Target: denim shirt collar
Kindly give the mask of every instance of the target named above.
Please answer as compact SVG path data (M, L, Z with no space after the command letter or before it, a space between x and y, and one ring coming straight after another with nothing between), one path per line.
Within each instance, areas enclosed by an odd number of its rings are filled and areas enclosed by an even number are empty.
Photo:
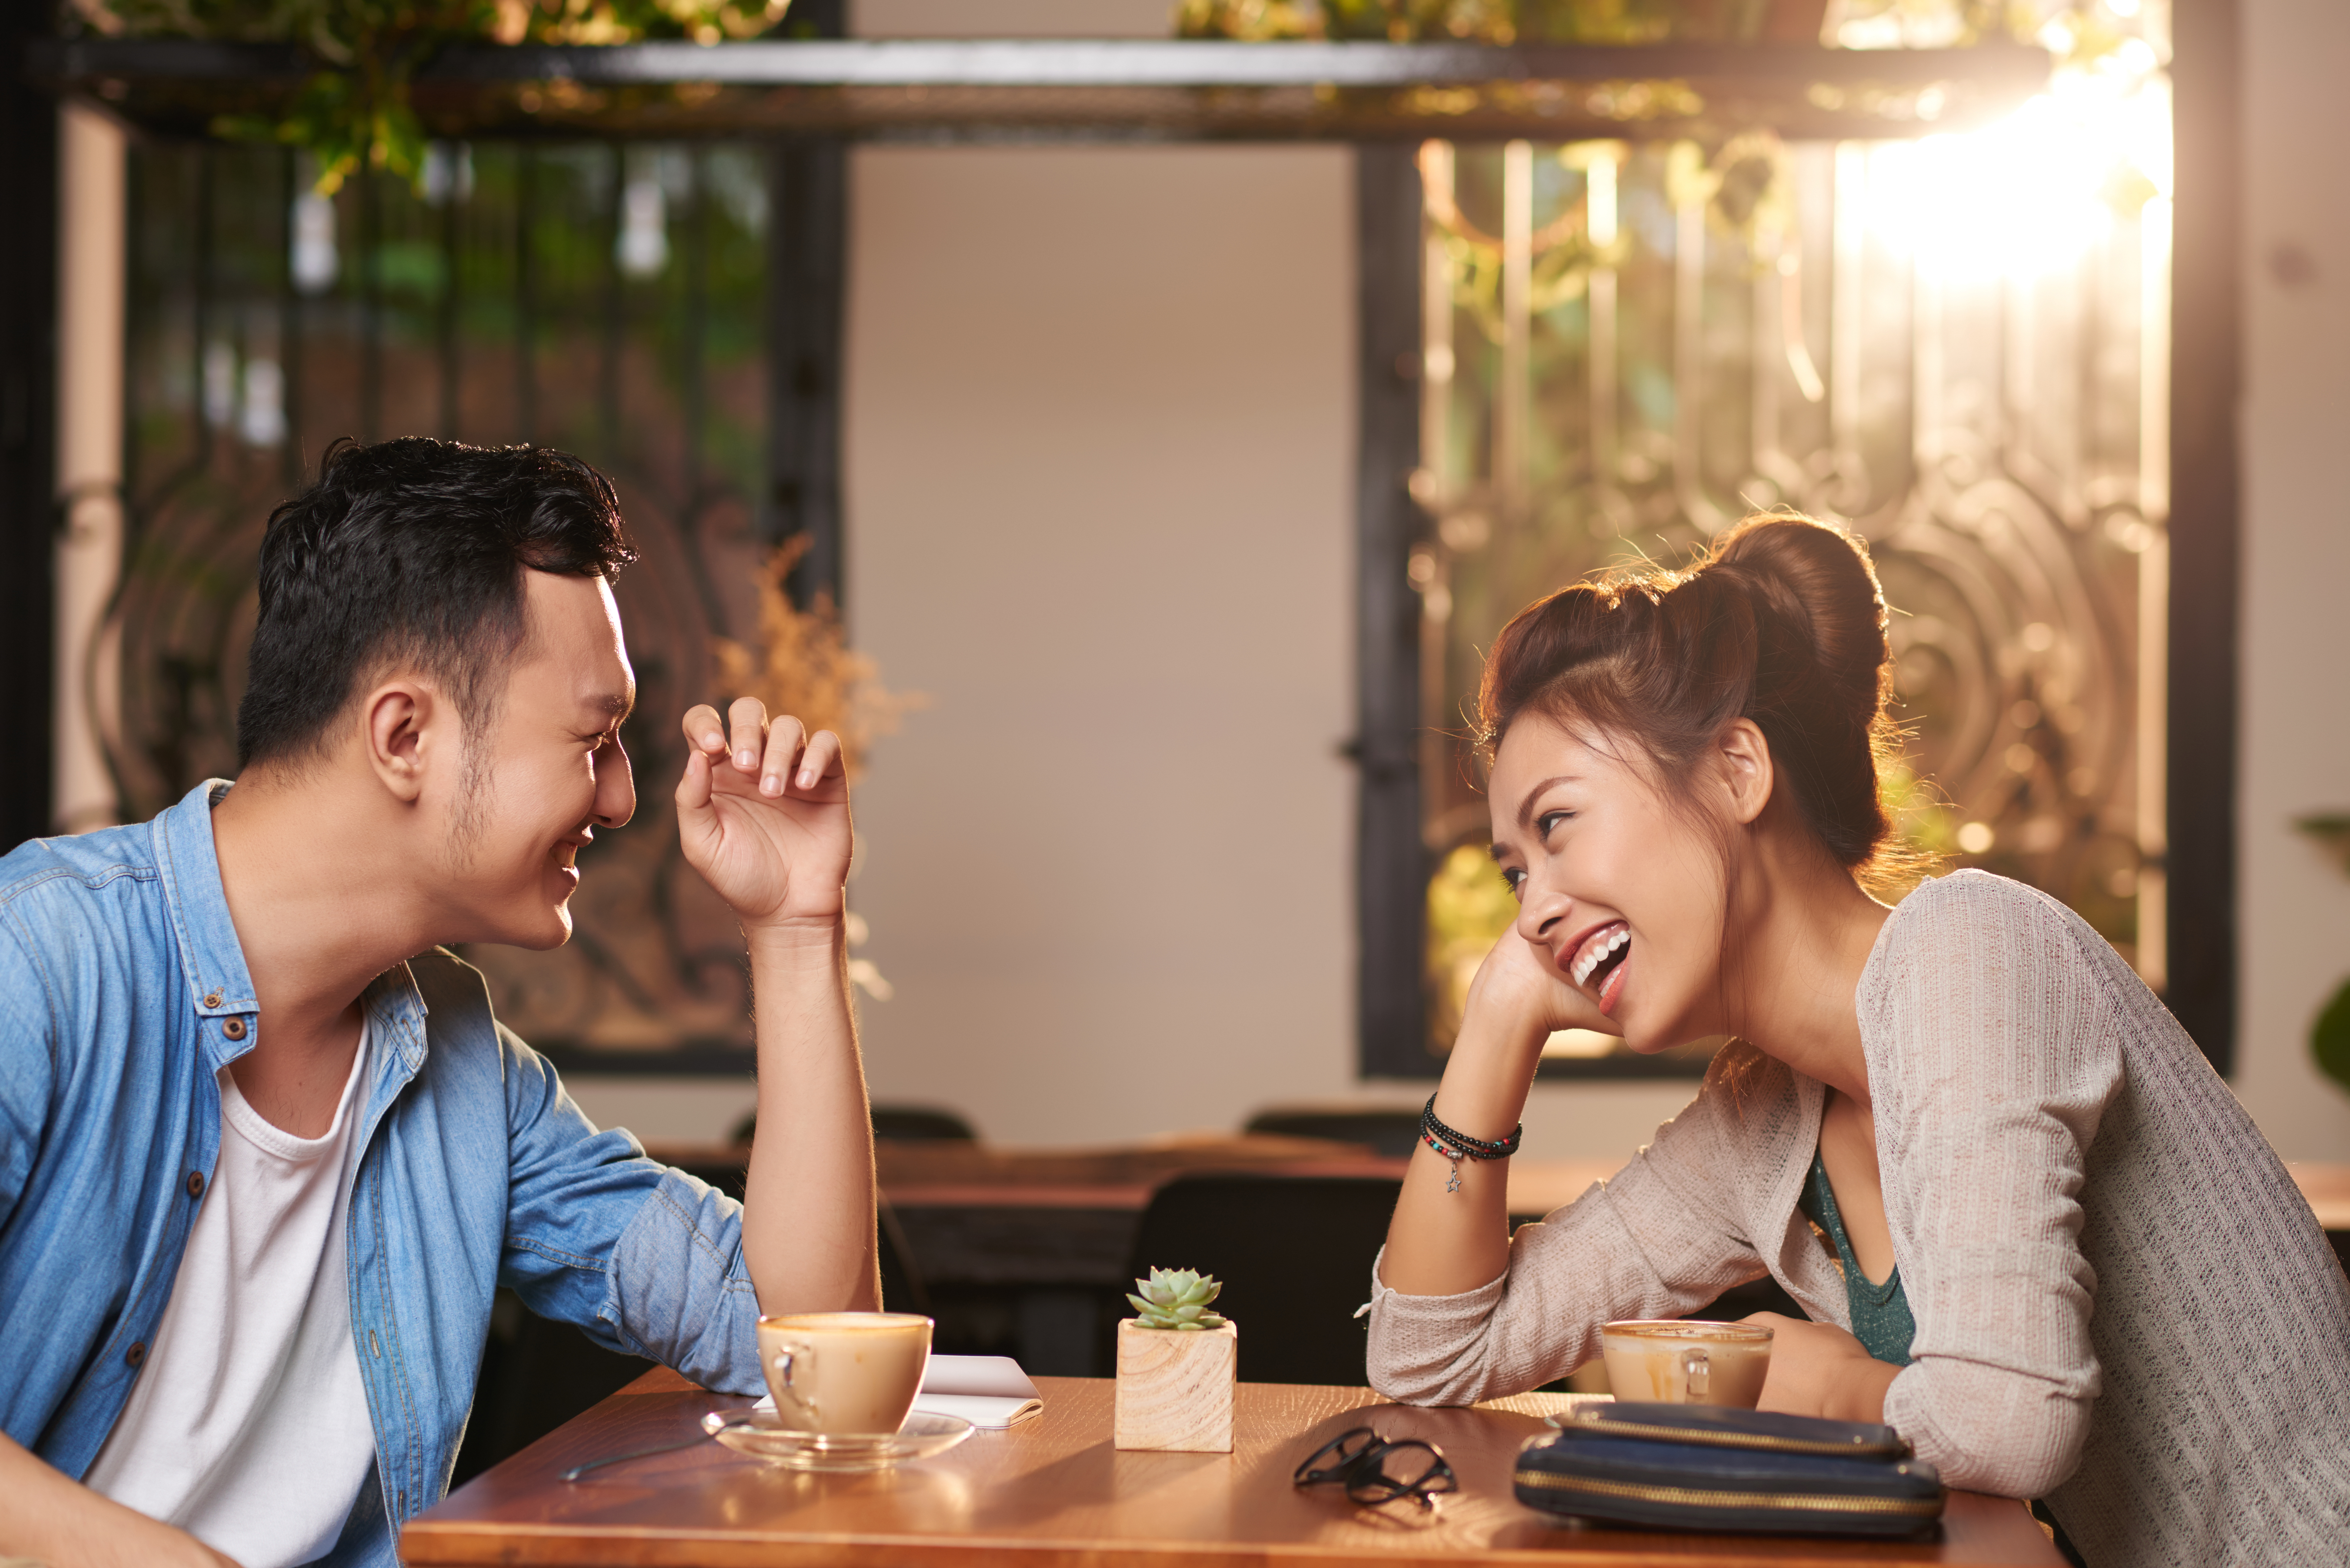
M197 1014L207 1019L240 1015L251 1020L257 1012L257 999L226 902L218 864L211 812L231 787L230 780L212 779L200 784L153 821L159 867L166 890L166 902L190 995ZM227 1042L217 1030L201 1030L209 1068L215 1073L251 1048L254 1033L248 1028L242 1042Z
M159 867L182 967L195 1012L204 1018L243 1017L251 1022L242 1041L229 1042L214 1030L201 1031L210 1072L216 1073L252 1048L258 1030L258 1000L226 900L219 867L212 812L233 786L231 780L213 779L199 784L154 820ZM402 961L372 981L361 997L389 1085L405 1082L421 1070L426 1054L426 1006L407 963Z

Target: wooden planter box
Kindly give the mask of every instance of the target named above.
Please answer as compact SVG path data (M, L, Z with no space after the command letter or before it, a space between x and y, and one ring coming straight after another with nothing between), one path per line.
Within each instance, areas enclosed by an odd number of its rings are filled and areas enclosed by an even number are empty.
M1232 1448L1232 1410L1236 1375L1237 1327L1229 1322L1218 1329L1195 1332L1144 1328L1131 1318L1118 1324L1115 1400L1114 1440L1116 1449L1229 1453Z

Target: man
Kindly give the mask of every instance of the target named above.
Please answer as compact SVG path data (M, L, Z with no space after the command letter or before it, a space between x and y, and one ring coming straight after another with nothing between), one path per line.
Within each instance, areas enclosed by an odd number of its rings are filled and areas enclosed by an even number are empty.
M442 1495L465 1423L494 1289L511 1285L534 1310L732 1393L758 1391L758 1314L878 1306L870 1119L844 981L843 903L851 823L837 739L745 701L683 715L690 753L676 795L684 855L740 918L754 986L761 1130L741 1205L585 1119L545 1061L494 1022L483 978L439 944L493 941L545 950L567 940L577 851L633 815L635 792L619 733L635 691L609 579L631 559L609 482L561 453L409 440L329 449L316 484L274 514L262 550L259 615L239 722L240 777L202 785L151 823L24 845L0 861L0 1552L68 1564L392 1563L398 1529Z

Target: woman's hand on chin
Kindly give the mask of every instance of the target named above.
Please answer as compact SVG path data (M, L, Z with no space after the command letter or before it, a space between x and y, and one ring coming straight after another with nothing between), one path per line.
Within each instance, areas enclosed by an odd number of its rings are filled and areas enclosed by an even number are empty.
M1596 999L1571 983L1551 965L1547 952L1531 944L1513 929L1503 933L1482 962L1469 990L1464 1005L1462 1034L1482 1024L1508 1038L1532 1042L1537 1049L1555 1031L1580 1027L1619 1037L1624 1030L1599 1011Z
M1881 1423L1886 1390L1901 1368L1875 1359L1852 1334L1835 1325L1796 1319L1773 1313L1761 1313L1743 1320L1773 1328L1772 1358L1758 1408L1848 1421Z

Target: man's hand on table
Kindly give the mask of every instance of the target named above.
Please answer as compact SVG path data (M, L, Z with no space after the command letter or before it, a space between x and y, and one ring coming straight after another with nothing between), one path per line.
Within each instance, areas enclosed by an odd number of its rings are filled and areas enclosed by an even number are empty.
M1771 1360L1759 1408L1855 1422L1881 1423L1885 1393L1901 1368L1874 1359L1851 1333L1832 1324L1809 1322L1766 1311L1742 1320L1773 1329Z

